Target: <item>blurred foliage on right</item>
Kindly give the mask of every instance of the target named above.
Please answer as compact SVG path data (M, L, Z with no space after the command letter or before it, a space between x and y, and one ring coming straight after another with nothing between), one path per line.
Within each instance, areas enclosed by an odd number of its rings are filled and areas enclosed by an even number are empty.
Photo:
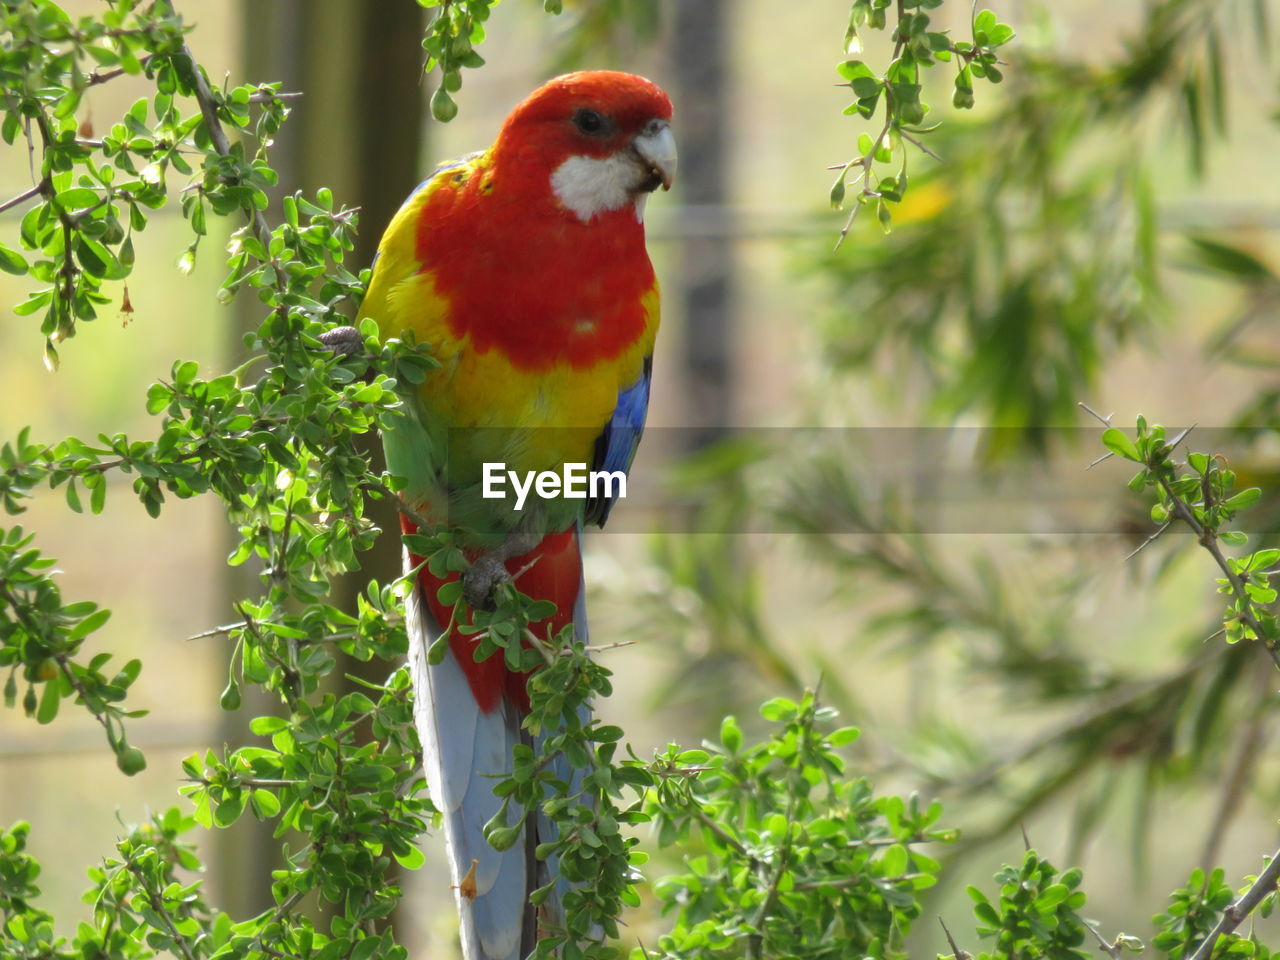
M1213 899L1210 880L1233 822L1252 800L1273 811L1280 781L1267 749L1277 725L1275 664L1213 601L1214 565L1199 546L1233 548L1203 522L1219 501L1191 498L1192 527L1129 490L1113 461L1098 463L1097 425L1080 406L1096 403L1104 368L1125 347L1147 352L1159 377L1190 378L1220 396L1230 419L1210 438L1192 431L1169 454L1229 465L1237 491L1256 488L1243 561L1224 559L1274 614L1274 590L1247 580L1251 556L1273 568L1280 506L1276 454L1280 412L1280 266L1254 232L1201 215L1160 222L1178 197L1162 190L1162 170L1195 180L1213 173L1213 146L1237 129L1277 123L1272 4L1262 0L1165 0L1144 5L1141 21L1105 62L1043 41L1001 47L1003 83L967 121L947 111L927 142L942 164L911 155L912 183L884 236L870 217L835 252L809 249L797 255L797 275L829 294L830 310L814 319L817 374L804 398L803 423L845 427L868 395L904 422L927 424L895 447L912 455L906 466L886 459L883 431L865 429L728 442L695 455L669 476L671 487L695 505L691 530L757 530L761 548L745 549L740 533L662 534L650 540L651 576L616 587L633 601L628 627L663 649L672 669L656 698L707 725L750 694L822 681L823 698L864 729L862 771L944 800L947 824L964 826L948 864L1029 830L1035 844L1050 830L1074 863L1106 829L1130 837L1132 871L1141 877L1153 846L1171 842L1155 826L1161 806L1199 797L1176 841L1199 871L1184 896ZM1232 76L1246 61L1272 78L1257 102L1231 109ZM1172 956L1191 956L1212 923L1197 933L1185 903L1170 910L1192 927L1158 942ZM1032 484L1046 499L1029 506L1004 500L1013 479L1048 475L1059 483ZM1183 297L1186 283L1214 284L1213 330ZM1194 367L1159 372L1165 345L1200 341ZM1109 537L1062 524L1082 498ZM963 540L936 523L946 508L964 513ZM1016 23L1020 39L1052 32L1046 13L1041 23ZM964 503L948 469L965 463ZM1012 936L1007 957L1083 954L1019 952ZM1142 381L1127 384L1127 397L1144 396ZM1258 197L1259 221L1274 198Z

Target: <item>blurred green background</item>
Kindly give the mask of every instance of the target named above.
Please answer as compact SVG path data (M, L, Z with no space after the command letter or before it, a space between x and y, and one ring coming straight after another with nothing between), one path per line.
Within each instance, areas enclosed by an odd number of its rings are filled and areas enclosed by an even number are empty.
M555 19L523 0L498 5L488 26L484 68L468 72L456 121L441 127L422 108L434 79L420 77L422 10L408 0L228 0L188 5L193 51L214 78L277 80L304 94L273 155L287 190L331 186L340 201L360 205L366 257L398 201L439 160L486 145L511 107L550 73L571 66L616 66L651 76L672 93L680 120L682 183L648 205L650 248L666 294L648 439L633 469L635 498L589 546L594 642L639 641L607 655L619 689L599 710L623 726L637 751L714 736L719 717L822 679L824 696L864 730L855 765L885 790L939 795L965 838L929 912L968 913L963 891L1031 842L1062 866L1083 863L1093 913L1107 928L1140 934L1169 891L1207 856L1238 879L1276 845L1280 766L1272 758L1275 675L1257 651L1220 651L1209 560L1173 536L1126 560L1152 527L1114 462L1083 472L1098 453L1077 399L1127 425L1139 411L1168 424L1241 429L1214 437L1249 483L1276 493L1280 194L1275 35L1264 29L1280 2L999 2L996 12L1017 29L1002 87L982 89L972 115L952 111L946 70L926 97L945 126L928 142L947 162L912 155L913 187L886 237L866 214L838 254L830 250L846 214L828 209L829 165L847 161L867 123L841 115L849 94L837 86L848 0L583 0ZM119 776L91 718L68 710L49 729L0 713L0 822L29 818L49 910L76 918L84 868L108 853L119 825L174 802L182 755L248 736L217 704L229 653L222 639L185 639L227 619L236 581L222 563L229 542L216 504L173 501L157 521L122 496L101 516L73 515L51 494L22 520L61 563L64 595L97 599L115 614L93 642L146 664L131 700L153 713L130 727L151 765L133 780ZM152 434L144 390L179 357L199 360L206 374L234 366L242 315L212 297L220 278L219 237L208 237L190 276L176 270L188 228L168 206L139 238L128 313L83 325L52 375L41 364L42 337L31 318L0 315L0 435ZM409 879L401 941L447 955L451 899L431 837L429 865ZM253 908L256 839L250 827L206 837L212 902ZM839 428L943 427L942 460L888 463L872 437ZM143 91L126 77L85 97L85 122L109 124ZM922 518L961 482L973 487L963 532L941 533ZM24 150L0 157L0 196L16 195L32 183ZM1083 486L1109 534L1073 532L1071 502ZM1046 500L1002 527L1008 484L1024 484ZM935 17L966 30L968 5L948 2ZM0 273L0 302L20 301L24 282ZM943 947L931 922L918 931L920 956ZM640 910L630 928L642 941L661 921ZM866 60L884 60L883 37L867 38ZM20 210L8 212L0 228L15 233ZM1254 529L1275 531L1276 506Z

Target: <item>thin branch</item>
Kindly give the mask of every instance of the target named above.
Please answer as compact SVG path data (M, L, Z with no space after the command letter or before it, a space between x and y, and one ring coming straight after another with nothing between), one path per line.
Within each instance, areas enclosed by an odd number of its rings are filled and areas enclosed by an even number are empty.
M937 162L942 163L946 162L942 157L933 151L917 138L912 136L899 128L899 134L905 139L914 145Z
M250 95L248 102L252 104L257 104L268 103L277 100L281 100L297 98L303 96L302 92L278 92L264 89L260 89Z
M399 512L413 522L420 532L425 529L430 529L436 526L434 522L422 515L397 493L393 491L378 479L370 477L364 481L364 485L376 491L388 499L394 502Z
M752 924L756 931L749 936L746 957L752 960L760 960L764 942L764 931L769 915L777 900L781 882L787 871L791 852L790 834L788 831L787 840L779 852L776 868L773 872L765 897L762 901ZM794 796L787 813L787 821L792 822L794 815ZM863 882L862 876L849 880L859 883Z
M47 177L31 188L3 203L0 203L0 213L3 213L16 206L23 203L44 192L50 186L50 182Z
M91 72L86 77L86 87L96 86L110 81L129 72L121 67L108 70ZM144 31L109 31L106 36L120 36ZM150 54L140 59L139 64L144 68L156 54Z
M132 860L128 860L125 865L129 872L133 874L141 886L152 908L167 928L173 943L177 946L185 960L196 960L185 939L177 929L165 906L163 896L152 887L139 867Z
M243 622L237 622L232 624L220 625L192 635L187 637L186 640L190 641L228 634L233 630L242 628L244 626Z
M87 691L80 679L72 672L69 658L65 653L59 652L53 656L62 674L75 691L84 705L110 735L111 729L104 712L100 712L94 709L90 702Z
M1148 537L1136 548L1123 558L1122 563L1131 560L1150 544L1153 542L1171 526L1174 521L1170 520L1164 523L1161 527Z
M874 848L901 845L910 846L915 844L941 842L937 838L931 837L922 832L918 832L912 836L907 838L862 839L850 840L845 843L845 847L869 847Z
M1115 414L1103 416L1082 401L1078 401L1077 405L1100 422L1104 427L1112 427L1111 421Z
M223 157L229 156L231 152L230 142L217 115L218 104L203 71L192 54L188 46L184 44L181 52L192 61L195 84L194 94L215 150ZM270 247L271 231L261 210L254 207L245 210L256 237L266 247Z
M1187 504L1173 492L1168 480L1163 476L1156 474L1158 483L1172 503L1175 515L1190 527L1197 535L1201 546L1208 551L1226 578L1240 607L1234 614L1254 633L1254 638L1262 644L1278 668L1280 668L1280 653L1266 638L1266 634L1253 612L1253 601L1247 592L1243 581L1231 567L1218 544L1216 531L1201 524Z
M1117 960L1123 955L1123 948L1119 942L1108 942L1101 934L1093 924L1082 918L1083 925L1094 935L1102 949L1109 955Z
M229 635L232 631L244 628L245 624L241 622L230 624L218 625L184 638L188 642L212 637ZM306 638L303 642L310 644L327 643L333 643L357 640L363 635L357 630L347 630L330 633L318 639ZM390 624L397 624L403 621L398 615L390 614L385 619ZM622 645L636 641L627 641Z
M53 203L63 230L63 263L58 272L63 278L63 299L68 315L75 316L75 279L78 272L74 261L73 234L78 223L57 202ZM46 156L52 147L55 138L46 116L42 113L35 118ZM56 197L50 177L45 176L40 182L41 191L50 202L55 201ZM58 340L64 319L59 321L59 329L51 333L51 340Z
M544 662L547 666L551 666L556 662L557 654L530 629L526 627L523 632L524 638L528 644L536 650L543 658Z
M888 82L883 82L886 116L884 124L867 152L860 157L850 161L845 167L846 171L855 165L861 165L862 171L854 182L859 190L851 211L837 238L834 249L839 250L849 233L860 209L864 206L863 197L880 195L868 186L876 154L894 125L892 88ZM903 22L906 16L904 0L897 0L897 19L895 27L895 43L890 62L890 66L900 58L907 39L903 32Z
M1210 934L1199 946L1189 960L1208 960L1221 936L1231 934L1268 895L1276 892L1277 884L1280 879L1280 849L1270 856L1269 863L1250 888L1234 903L1227 907L1218 923Z
M95 710L91 703L86 689L80 680L71 669L70 658L65 652L59 651L53 654L54 660L63 676L79 697L84 705L111 737L111 728L104 711ZM38 624L31 621L16 597L4 581L0 579L0 596L10 607L29 635L34 638L40 636L41 632Z
M947 926L943 918L939 916L939 922L943 929L947 940L952 950L954 960L971 960L972 955L958 946L951 932Z
M624 640L598 645L588 645L583 648L587 653L597 653L631 646L636 644L640 641L634 640ZM567 649L560 652L562 656L572 656L572 651Z
M756 858L750 854L740 842L726 831L702 809L700 804L696 800L691 798L690 806L701 824L714 836L738 855L752 863L756 862Z
M1194 423L1192 425L1185 428L1175 437L1167 443L1168 451L1171 451L1181 444L1198 425Z
M288 779L257 778L235 777L236 785L257 788L281 788L300 785L309 781L304 780ZM207 787L214 785L214 781L205 778L187 777L185 781L191 783L197 783Z
M86 79L86 86L100 85L125 74L127 71L121 67L99 72L94 72L89 74ZM145 63L145 60L140 62Z
M800 891L819 890L826 888L840 889L857 886L867 882L868 876L860 873L833 879L824 879L799 882L794 885L793 889ZM918 878L923 874L911 873L888 877L874 876L874 881L878 883L891 884L900 883Z

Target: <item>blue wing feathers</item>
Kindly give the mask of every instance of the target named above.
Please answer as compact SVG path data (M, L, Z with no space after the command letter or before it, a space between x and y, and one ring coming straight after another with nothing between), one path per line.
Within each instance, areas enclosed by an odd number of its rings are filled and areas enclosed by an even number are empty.
M646 357L640 378L634 384L620 392L613 414L595 443L595 457L592 470L628 472L643 433L648 410L652 375L652 357ZM603 527L617 499L617 495L589 499L586 508L586 519Z

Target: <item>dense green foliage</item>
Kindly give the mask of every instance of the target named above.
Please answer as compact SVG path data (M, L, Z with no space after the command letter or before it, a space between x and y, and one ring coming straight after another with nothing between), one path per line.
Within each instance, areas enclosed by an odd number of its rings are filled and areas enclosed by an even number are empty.
M269 691L280 712L251 720L260 744L186 759L186 801L129 830L110 859L90 869L89 916L71 933L42 910L24 823L0 834L0 957L403 958L385 919L401 897L388 869L422 863L416 842L433 817L421 777L399 607L407 584L371 582L352 611L325 603L333 578L355 568L376 532L365 514L367 498L397 499L398 479L374 473L356 440L399 415L398 387L430 377L432 364L417 344L379 343L366 327L364 354L335 357L318 338L358 303L368 276L345 263L357 217L323 189L269 210L269 141L289 112L276 84L214 88L185 45L187 28L170 3L118 0L97 17L71 18L50 0L0 6L4 141L39 160L35 186L1 206L25 209L16 238L0 238L0 267L40 285L17 312L40 315L49 365L106 301L104 283L128 280L150 211L178 202L193 234L182 264L189 270L216 216L236 221L220 297L254 296L263 306L246 365L208 380L181 358L145 398L157 424L154 440L114 436L40 443L25 433L0 447L0 496L11 515L42 487L60 489L72 511L105 509L108 472L132 475L134 493L154 515L169 497L218 496L240 539L231 559L259 571L259 593L236 604L234 622L212 629L233 647L221 707L239 710L245 684ZM580 720L580 705L610 692L611 676L569 632L546 645L526 629L547 611L507 587L494 611L477 615L486 653L535 667L530 729L557 729L540 754L518 752L513 775L495 788L527 815L540 808L560 825L560 839L544 849L579 886L568 897L568 929L539 945L538 956L614 958L630 946L583 939L596 926L617 941L623 905L637 905L646 856L633 826L655 826L657 847L687 851L679 871L651 882L671 927L642 957L900 957L942 868L934 847L959 839L936 802L883 795L849 767L855 727L833 729L834 671L820 700L773 649L757 616L759 578L727 544L665 544L668 573L703 599L699 616L720 618L716 637L740 637L799 699L771 698L760 709L767 731L752 743L731 716L719 725L719 743L636 758L617 727ZM1120 262L1093 248L1002 260L993 289L976 265L982 223L1013 233L1024 208L981 197L954 202L925 231L908 229L829 266L838 299L854 284L873 292L873 312L892 301L894 325L831 326L836 365L864 363L881 340L906 342L947 379L939 393L955 412L976 406L1017 429L995 453L1037 446L1035 427L1091 382L1102 341L1126 332L1153 285L1150 214L1140 171L1125 169L1119 190L1138 209ZM1189 525L1222 570L1228 650L1129 691L1118 682L1098 683L1061 633L1028 634L907 536L851 547L838 533L878 528L845 473L854 456L806 462L799 495L776 507L839 576L854 570L917 586L912 609L880 628L967 629L991 641L987 658L1027 695L1110 698L1115 705L1056 746L1067 761L1036 784L1042 792L1087 769L1103 739L1151 729L1153 712L1190 688L1226 689L1261 645L1276 654L1272 549L1227 558L1244 536L1226 527L1261 494L1234 488L1234 475L1216 455L1191 453L1182 467L1161 430L1140 421L1135 439L1107 425L1102 442L1143 467L1130 486L1151 497L1155 523ZM1093 193L1107 171L1062 183L1047 175L1068 164L1070 139L1087 122L1125 123L1125 109L1206 35L1204 4L1173 0L1153 6L1144 62L1065 89L1042 63L999 64L994 53L1014 36L989 10L975 14L966 41L929 29L938 0L854 0L844 50L853 59L861 31L888 29L893 53L883 72L850 58L838 68L857 98L847 113L882 123L842 168L831 200L841 202L852 174L855 213L873 200L886 227L891 204L907 202L906 151L926 133L923 68L951 61L954 106L972 107L974 77L998 82L1009 68L1031 78L1013 99L1030 132L1003 151L965 152L1008 133L989 117L955 135L957 183L998 153L1006 192L1036 196L1035 217L1097 226ZM0 535L0 659L7 703L48 724L68 700L96 716L124 774L146 763L127 739L125 699L142 666L136 659L110 673L110 654L86 649L108 614L89 601L65 601L32 533L13 524ZM1135 947L1132 936L1107 939L1082 916L1084 878L1028 851L1021 865L1000 870L994 896L972 889L975 922L958 926L962 943L989 942L987 956L1074 958ZM1236 912L1221 872L1196 871L1157 919L1153 945L1171 957L1270 956L1256 939L1233 932L1253 907L1271 908L1276 878L1271 866L1249 883ZM246 814L273 823L283 863L272 875L273 909L235 918L205 900L192 831L228 826ZM423 44L442 77L431 107L440 121L454 116L462 67L476 68L491 0L443 0ZM101 139L82 135L76 113L84 90L127 73L155 84ZM1036 317L1057 335L1040 343L1057 376L1019 379L1008 329ZM390 656L386 682L334 695L335 649L362 660ZM405 543L441 573L464 565L448 531L425 528ZM747 455L701 477L723 509L747 509L739 468L759 462ZM952 370L931 346L947 323L994 347L969 349L970 364ZM1205 240L1201 254L1258 284L1271 275ZM557 751L586 773L579 793L552 778L547 760ZM910 295L923 261L935 265L935 294ZM1203 112L1200 75L1184 94L1193 123ZM498 847L516 838L501 815L488 834ZM1035 796L1015 798L1008 823L1035 806ZM1070 282L1034 285L1046 269Z

